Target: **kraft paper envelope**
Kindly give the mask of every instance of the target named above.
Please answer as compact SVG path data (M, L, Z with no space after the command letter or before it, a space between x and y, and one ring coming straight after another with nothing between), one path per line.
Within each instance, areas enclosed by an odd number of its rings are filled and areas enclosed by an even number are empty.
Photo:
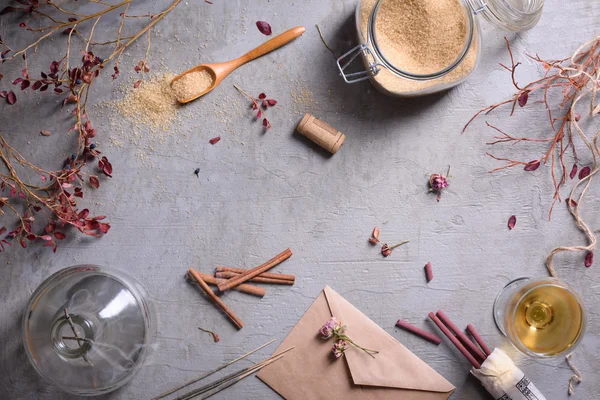
M337 293L327 286L284 340L275 353L282 351L292 346L296 347L278 361L264 368L257 376L285 399L311 400L315 399L364 400L384 400L389 399L418 400L446 400L454 390L454 386L406 348ZM332 355L333 339L323 340L318 333L322 325L333 316L347 325L346 335L362 347L379 351L373 358L359 349L350 346L341 359L336 360Z

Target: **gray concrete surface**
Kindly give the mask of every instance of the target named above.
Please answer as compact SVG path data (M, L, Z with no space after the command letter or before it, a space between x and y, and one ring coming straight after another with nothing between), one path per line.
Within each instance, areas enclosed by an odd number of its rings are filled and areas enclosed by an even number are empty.
M482 20L485 40L481 64L467 82L444 94L420 99L400 100L383 97L367 83L346 86L337 74L333 58L320 42L315 26L318 22L336 49L345 50L353 44L355 0L315 1L213 0L214 4L187 0L162 22L152 37L153 71L167 68L176 73L203 61L222 61L238 56L265 40L253 24L258 20L270 21L275 33L303 24L308 32L289 46L239 69L209 96L188 106L181 129L157 145L150 136L134 144L109 124L111 109L96 108L91 112L98 129L98 141L114 165L114 177L81 201L110 218L111 232L99 240L73 235L54 254L39 246L23 250L15 246L0 255L0 397L4 399L70 399L39 378L28 363L20 340L20 320L29 295L46 277L64 267L81 263L105 264L135 274L149 292L158 313L158 331L152 355L138 375L126 387L105 397L112 399L145 399L274 338L281 341L327 283L458 387L453 399L470 400L490 398L468 371L468 365L446 340L438 348L393 327L399 317L431 330L426 313L442 308L459 324L475 323L489 344L506 349L549 399L567 399L567 384L572 372L564 362L537 361L518 355L496 329L491 311L495 294L513 277L546 275L543 259L554 246L584 241L562 203L557 206L552 221L546 221L553 191L547 166L532 173L516 170L487 174L497 163L485 156L492 134L479 119L465 135L460 129L477 109L512 94L509 77L497 62L508 62L502 33ZM53 168L72 151L68 110L58 111L58 97L22 94L13 108L1 103L0 129L26 157ZM239 332L181 276L190 265L209 273L218 264L251 267L264 261L290 246L295 255L276 270L298 275L294 287L270 287L262 300L232 291L223 297L247 325ZM520 60L526 50L550 58L565 57L599 31L600 2L579 0L566 2L550 0L538 26L527 32L508 35ZM571 399L591 400L600 398L600 290L599 265L584 269L582 254L557 257L558 275L579 290L587 305L589 323L585 339L572 358L585 377ZM304 112L310 112L346 133L348 139L339 153L331 158L292 133ZM231 86L235 83L254 95L263 91L280 101L271 114L273 128L267 133L245 113L246 101ZM487 119L524 134L547 135L545 113L522 109L510 121L503 110ZM279 397L256 378L250 378L215 397L221 399L275 399ZM451 164L453 179L440 204L427 191L427 174L443 170ZM386 260L365 241L377 224L385 241L411 240ZM598 188L591 189L583 213L592 228L599 228ZM132 67L146 50L141 43L129 50L120 82L134 82ZM10 16L3 16L0 34L23 44L27 37ZM59 37L40 50L34 65L46 66L63 39ZM106 75L94 101L122 97ZM23 67L17 62L0 67L5 78L0 85L5 90ZM534 148L514 145L509 154L526 159L537 158ZM527 60L517 79L522 82L540 73ZM434 266L435 280L425 285L422 267L429 260ZM148 1L135 9L159 11L168 1ZM215 344L198 326L218 331L222 340ZM509 232L505 223L513 213L519 218L516 228ZM56 132L50 139L39 136L40 128ZM207 140L221 134L222 141L212 147ZM269 348L253 360L271 353ZM199 179L192 173L200 167Z

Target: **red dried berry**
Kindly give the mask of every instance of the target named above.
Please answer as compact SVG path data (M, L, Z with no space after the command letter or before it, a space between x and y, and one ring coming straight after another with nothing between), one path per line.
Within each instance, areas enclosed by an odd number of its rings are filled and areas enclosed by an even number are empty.
M261 93L260 95L259 93L258 99L261 99L262 100L266 98L266 94L265 93Z
M264 21L257 21L256 24L257 27L261 33L268 36L272 34L272 30L270 25L266 22Z
M576 176L578 169L578 168L577 164L574 164L571 171L569 175L570 177L570 179L572 179Z
M509 230L511 230L515 227L517 220L515 215L513 215L509 218L508 222L508 226Z

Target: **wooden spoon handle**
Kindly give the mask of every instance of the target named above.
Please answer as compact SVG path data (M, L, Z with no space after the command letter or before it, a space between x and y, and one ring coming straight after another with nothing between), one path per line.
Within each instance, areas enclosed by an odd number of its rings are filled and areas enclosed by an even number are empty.
M302 26L298 26L287 31L273 38L249 52L241 57L240 56L240 61L244 63L251 61L281 47L295 39L301 35L305 32L305 28Z

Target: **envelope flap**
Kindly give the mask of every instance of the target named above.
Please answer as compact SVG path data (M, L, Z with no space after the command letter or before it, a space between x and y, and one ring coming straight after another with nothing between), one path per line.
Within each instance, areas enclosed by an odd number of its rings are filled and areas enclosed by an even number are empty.
M347 326L347 336L362 347L379 351L373 358L357 348L351 348L344 353L354 382L358 385L377 386L440 392L448 392L454 390L454 386L375 323L368 318L340 295L327 286L324 291L331 314Z

